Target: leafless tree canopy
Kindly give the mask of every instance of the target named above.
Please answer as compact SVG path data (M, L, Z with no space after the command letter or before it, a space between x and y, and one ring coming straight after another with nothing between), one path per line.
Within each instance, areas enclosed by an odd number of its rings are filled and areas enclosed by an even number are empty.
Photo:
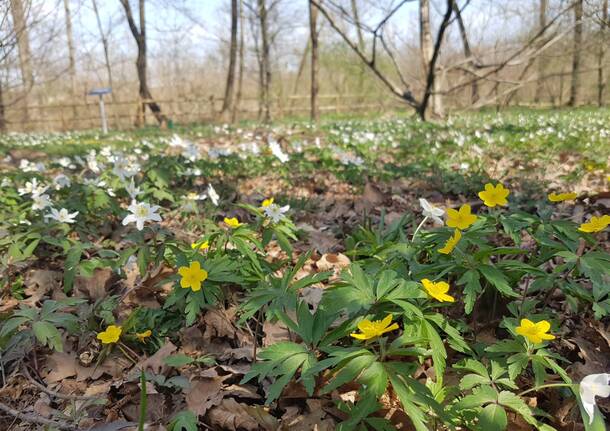
M458 110L471 110L491 106L500 109L511 105L550 106L606 105L607 101L610 29L608 0L528 0L507 2L492 0L250 0L8 0L0 3L0 130L35 130L85 128L97 125L96 100L86 94L94 87L112 87L112 93L106 97L112 127L173 122L230 121L254 117L266 122L284 115L310 115L314 121L327 111L367 109L396 109L428 119L440 118Z

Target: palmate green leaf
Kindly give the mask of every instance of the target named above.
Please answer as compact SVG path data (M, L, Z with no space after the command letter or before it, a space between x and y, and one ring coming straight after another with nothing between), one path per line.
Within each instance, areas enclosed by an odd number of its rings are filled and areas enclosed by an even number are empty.
M35 336L38 341L42 344L48 346L56 351L61 352L63 351L63 346L60 332L54 325L48 322L44 321L37 321L32 324L32 328Z
M283 389L291 380L301 367L305 376L303 382L310 395L313 393L314 380L307 371L313 368L317 362L315 355L311 352L303 345L290 342L281 342L272 345L262 350L258 356L260 361L253 365L251 369L243 378L241 383L245 383L252 379L257 377L260 383L265 377L272 377L276 378L275 382L269 387L265 403L268 404L279 397Z
M437 379L442 379L446 366L447 353L443 342L440 336L434 327L425 319L421 320L423 333L427 338L432 352L432 356L434 364L434 368Z
M64 265L64 271L63 284L64 292L69 293L72 289L73 285L76 274L77 269L82 253L82 249L80 244L75 244L68 252Z
M483 291L482 287L480 283L480 275L478 271L472 269L465 272L462 276L457 282L458 285L464 285L463 293L464 295L463 299L464 301L466 314L470 314L479 295Z
M4 337L14 332L17 328L23 324L32 320L31 318L20 316L16 316L18 317L13 317L5 321L2 325L0 329L0 338Z
M503 273L495 267L490 265L482 265L477 268L485 278L491 284L502 294L509 297L517 297L519 296L510 286Z
M478 418L479 419L478 426L481 431L491 430L498 431L502 431L506 429L508 420L507 419L507 415L505 410L502 406L495 404L489 404L480 411Z
M168 356L164 359L164 363L169 366L178 368L195 362L194 359L184 354L176 354Z
M554 428L538 422L533 415L531 408L527 405L523 399L514 393L509 391L501 391L498 396L498 403L518 413L526 422L540 430L547 431L554 430Z
M322 389L321 393L326 394L349 382L357 380L357 379L363 371L374 363L378 359L375 355L367 350L362 350L360 355L354 357L339 367L333 370L333 375L326 386Z
M484 386L479 386L473 389L472 393L461 398L456 404L456 408L461 409L470 409L483 406L483 405L496 402L498 397L498 392L490 385L486 385Z
M170 423L169 428L170 431L198 431L198 420L194 413L190 411L186 410L178 413L174 417Z
M386 365L390 382L400 401L406 414L408 415L417 431L429 431L427 419L431 416L429 412L433 412L442 419L445 419L441 406L436 402L429 388L403 373L394 368L394 363Z

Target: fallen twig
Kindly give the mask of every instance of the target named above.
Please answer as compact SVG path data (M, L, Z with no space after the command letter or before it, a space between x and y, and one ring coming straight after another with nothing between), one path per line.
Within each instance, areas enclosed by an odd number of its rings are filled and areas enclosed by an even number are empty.
M46 425L61 430L78 431L78 427L63 421L57 421L45 418L39 415L27 413L23 413L8 406L1 402L0 403L0 410L13 416L17 419L31 423Z
M65 394L64 394L50 389L44 385L36 381L31 375L27 369L27 366L24 365L22 368L24 376L36 387L46 393L55 397L64 399L81 400L92 400L99 399L96 397Z

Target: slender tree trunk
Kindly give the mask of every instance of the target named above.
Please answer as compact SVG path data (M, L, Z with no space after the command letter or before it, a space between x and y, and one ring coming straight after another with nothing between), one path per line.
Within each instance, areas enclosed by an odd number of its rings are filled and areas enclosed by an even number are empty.
M602 3L602 20L600 24L600 43L598 57L598 85L597 102L600 107L604 105L604 91L606 83L605 82L604 66L606 50L606 45L608 42L606 36L607 32L606 25L608 21L608 0L604 0Z
M4 94L3 93L3 83L0 77L0 132L6 132L7 130L7 124L5 114Z
M145 8L145 0L139 0L139 21L140 28L138 29L134 19L129 0L120 0L124 8L130 29L138 47L138 53L136 63L139 85L139 94L142 101L142 112L143 114L147 105L155 117L158 123L162 126L166 125L167 121L167 117L163 114L159 105L154 100L148 86L147 79L147 54L146 31ZM136 120L136 125L141 125L140 120Z
M14 29L17 41L22 81L23 85L23 119L26 128L29 127L29 94L34 84L34 80L33 71L31 63L31 55L29 35L24 8L24 4L23 0L10 0L10 3Z
M243 0L239 0L239 63L238 82L236 96L235 101L233 105L232 116L232 122L236 122L238 115L238 111L240 108L242 96L243 81L244 65L244 48L245 44L244 39L245 28L244 25Z
M458 24L461 39L463 45L464 55L468 60L469 58L468 65L470 68L474 69L476 66L471 48L468 39L464 22L461 13L459 6L455 0L453 3L453 7L456 17ZM475 104L479 98L478 81L473 80L471 87L471 104Z
M319 121L318 95L319 88L318 83L319 66L318 59L318 40L317 19L318 11L309 0L309 15L310 29L311 51L311 92L310 101L311 105L310 113L311 121L315 122Z
M292 91L292 95L296 95L298 92L300 82L304 71L308 56L310 57L311 41L311 36L307 40L306 45L303 51L300 59L296 77L294 82ZM292 99L289 105L291 109L294 103L294 99Z
M365 44L362 30L360 26L359 10L358 7L357 0L351 0L351 6L353 18L355 23L358 41L358 47L363 53L365 48ZM359 95L363 91L365 71L366 66L360 62L360 69L358 77L357 88Z
M93 8L96 18L97 24L101 39L104 53L105 65L107 73L108 85L111 88L113 88L113 82L111 65L110 61L109 52L108 40L105 35L101 21L97 4L96 0L92 0L92 4ZM111 94L113 102L116 102L114 90Z
M227 117L232 110L235 74L237 55L237 43L238 21L238 0L231 0L231 37L230 41L229 64L227 75L227 78L223 103L221 111L221 117Z
M263 121L267 123L271 121L271 103L270 96L271 80L272 76L270 62L270 44L268 32L268 21L266 4L266 0L258 0L258 9L261 31L261 40L262 50L261 55L262 75L262 89Z
M574 7L574 13L575 23L573 47L572 70L570 93L570 97L568 103L569 106L576 106L579 101L581 85L580 80L581 58L583 27L582 21L583 17L583 4L584 0L575 0Z
M434 53L434 44L432 37L430 22L430 0L420 0L419 6L420 28L420 47L422 55L424 75L425 77L436 72L428 70ZM438 94L438 80L435 80L431 90L432 94L430 107L433 113L437 116L443 116L443 109L440 94Z
M546 69L546 63L545 58L543 52L538 56L537 63L537 78L535 94L534 101L536 104L540 103L542 97L542 93L544 85L542 78L544 76ZM547 26L547 22L546 18L547 12L548 0L539 0L539 31L541 31Z
M76 71L75 52L73 38L72 26L70 9L69 0L64 0L65 19L66 29L66 34L69 58L69 71L71 83L71 102L73 105L73 121L76 121L77 115L78 115L76 107L77 88L76 75Z

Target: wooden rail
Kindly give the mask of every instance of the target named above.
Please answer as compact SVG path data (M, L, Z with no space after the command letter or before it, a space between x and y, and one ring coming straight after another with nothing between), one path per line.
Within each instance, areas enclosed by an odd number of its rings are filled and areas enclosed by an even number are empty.
M83 103L61 103L30 105L27 108L27 118L24 114L25 107L14 106L6 110L6 118L9 131L55 131L78 130L98 128L100 123L98 99L91 96L90 101ZM166 98L154 99L162 108L164 114L175 123L187 123L208 122L218 120L218 115L223 99L212 96L196 97ZM324 94L319 96L321 112L334 113L357 111L380 111L404 108L400 101L372 95L352 95ZM140 114L140 122L146 125L156 124L150 112L141 113L142 107L152 100L143 100L113 101L107 96L105 102L109 129L120 130L133 128ZM283 118L294 115L306 116L309 111L309 95L292 95L282 98L273 98L271 111L273 118ZM243 98L237 113L238 119L256 119L258 112L258 98Z

